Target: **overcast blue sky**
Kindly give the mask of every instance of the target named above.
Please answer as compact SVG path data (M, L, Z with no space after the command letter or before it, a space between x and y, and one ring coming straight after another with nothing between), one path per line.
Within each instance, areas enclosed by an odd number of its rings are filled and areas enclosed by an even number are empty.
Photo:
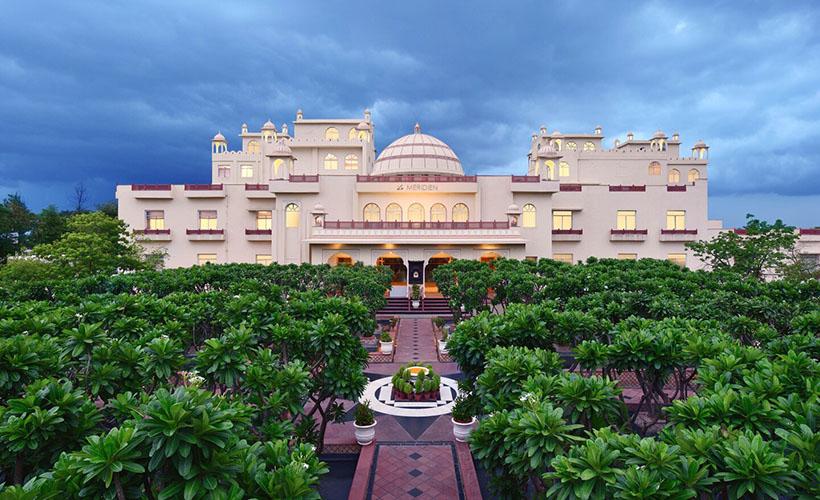
M630 130L643 137L658 129L679 132L686 148L700 138L710 144L710 218L722 218L728 226L742 223L745 212L802 226L820 226L820 1L715 2L513 1L313 2L136 1L57 2L4 0L0 22L0 194L19 192L36 209L50 203L68 207L73 186L83 180L95 203L113 199L115 185L136 182L209 182L210 138L220 129L235 146L242 121L257 129L268 117L278 124L292 121L298 107L309 117L361 116L363 108L373 109L379 150L420 121L424 129L451 144L469 172L524 173L530 134L541 124L566 132L587 132L600 123L609 144Z

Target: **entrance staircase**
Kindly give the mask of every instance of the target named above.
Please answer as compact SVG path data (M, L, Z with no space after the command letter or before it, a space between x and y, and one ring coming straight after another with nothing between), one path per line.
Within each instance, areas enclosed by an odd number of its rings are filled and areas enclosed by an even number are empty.
M381 316L416 315L438 316L445 317L453 317L448 305L447 299L440 297L423 298L419 308L413 309L409 299L392 297L387 299L387 305L376 313Z

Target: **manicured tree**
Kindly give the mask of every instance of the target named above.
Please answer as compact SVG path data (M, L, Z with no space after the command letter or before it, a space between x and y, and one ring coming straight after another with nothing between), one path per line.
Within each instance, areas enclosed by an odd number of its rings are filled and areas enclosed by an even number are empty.
M41 379L56 376L61 373L64 365L60 355L60 350L56 341L49 337L42 338L34 335L17 335L7 338L0 338L0 405L9 399L21 396L29 384Z
M176 374L186 362L181 343L177 340L164 336L160 336L147 343L142 350L143 354L140 364L139 370L147 387L148 392L152 392L154 388L168 383L171 376Z

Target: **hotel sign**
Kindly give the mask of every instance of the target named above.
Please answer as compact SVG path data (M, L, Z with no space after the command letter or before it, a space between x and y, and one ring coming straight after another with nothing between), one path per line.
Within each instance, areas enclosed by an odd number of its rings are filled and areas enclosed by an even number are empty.
M434 191L438 191L438 185L434 184L407 184L401 183L396 186L396 191L430 192Z

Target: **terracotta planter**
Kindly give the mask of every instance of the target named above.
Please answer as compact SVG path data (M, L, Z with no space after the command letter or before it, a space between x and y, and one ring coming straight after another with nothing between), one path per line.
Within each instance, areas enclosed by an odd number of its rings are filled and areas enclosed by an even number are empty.
M453 433L456 441L461 442L467 442L470 435L474 428L477 421L475 417L473 417L470 423L463 423L457 422L451 418L451 421L453 425Z
M362 446L370 445L373 441L375 437L375 428L377 423L378 422L374 420L373 424L366 426L360 426L354 423L354 432L357 443Z

